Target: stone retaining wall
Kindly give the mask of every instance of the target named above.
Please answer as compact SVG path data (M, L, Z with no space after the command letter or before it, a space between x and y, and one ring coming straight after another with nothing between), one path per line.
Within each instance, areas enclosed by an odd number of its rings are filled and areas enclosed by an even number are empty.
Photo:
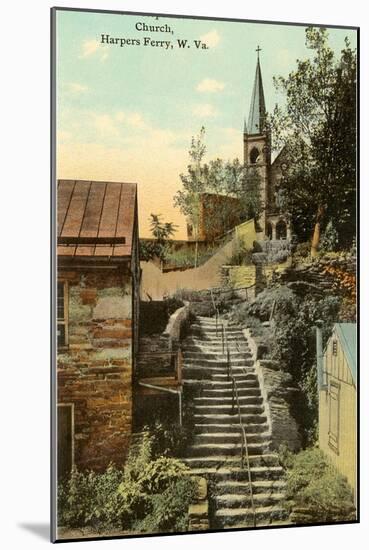
M249 329L245 329L244 334L248 341L252 356L255 362L255 368L258 376L271 435L272 445L272 449L278 450L281 444L285 444L292 451L298 451L301 447L301 439L299 433L298 425L291 412L292 404L297 397L299 390L293 386L291 375L279 369L279 364L275 361L264 359L257 359L258 355L258 346Z

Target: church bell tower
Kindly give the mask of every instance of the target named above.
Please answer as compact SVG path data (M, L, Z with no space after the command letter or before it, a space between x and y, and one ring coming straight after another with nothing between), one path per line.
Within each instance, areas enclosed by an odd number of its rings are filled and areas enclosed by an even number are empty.
M271 160L270 135L265 128L266 116L265 102L260 63L259 54L261 50L259 46L256 50L257 54L257 63L249 115L247 125L245 119L244 128L244 164L248 167L254 167L258 171L260 178L260 189L261 201L263 209L259 219L259 225L263 236L265 235L266 227L266 211L268 199L268 185Z

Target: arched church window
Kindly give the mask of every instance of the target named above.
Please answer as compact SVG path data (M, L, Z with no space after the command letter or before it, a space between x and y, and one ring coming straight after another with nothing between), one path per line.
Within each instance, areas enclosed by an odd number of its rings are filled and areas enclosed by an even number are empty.
M260 155L259 150L255 147L253 147L250 153L250 163L253 164L257 163L259 159Z
M269 222L268 221L266 228L266 235L269 240L273 239L272 238L273 232L272 228L272 224Z
M287 235L287 226L285 221L281 220L276 224L276 236L277 240L286 239Z

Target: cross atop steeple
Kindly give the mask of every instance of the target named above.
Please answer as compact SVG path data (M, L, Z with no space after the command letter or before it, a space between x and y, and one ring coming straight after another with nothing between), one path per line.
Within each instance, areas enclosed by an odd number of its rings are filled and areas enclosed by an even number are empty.
M262 51L259 45L258 46L256 50L254 50L258 53L257 54L259 60L259 52Z

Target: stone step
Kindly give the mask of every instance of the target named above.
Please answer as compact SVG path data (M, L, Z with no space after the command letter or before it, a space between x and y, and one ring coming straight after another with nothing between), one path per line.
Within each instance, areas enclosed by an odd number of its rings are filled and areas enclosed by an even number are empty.
M217 495L215 499L218 509L225 508L249 508L251 505L251 498L248 487L245 494L227 494ZM254 507L264 507L280 503L285 499L285 493L261 493L253 494Z
M220 508L215 513L216 526L223 528L240 526L252 526L254 523L254 512L249 508ZM274 504L276 505L257 507L255 509L256 526L258 526L271 524L273 520L285 520L288 516L288 512L279 504Z
M201 341L205 345L212 345L217 344L222 345L222 340L214 334L203 334L199 333L191 333L191 338L198 338L197 342ZM229 335L227 338L228 344L233 347L237 347L237 343L243 344L245 340L240 340L239 336L233 335Z
M188 347L216 349L222 349L225 347L225 343L223 344L221 338L215 338L210 341L199 338L194 335L189 335L184 341L182 345L186 348ZM244 350L250 349L248 343L245 339L241 340L236 339L228 343L230 350L238 350L236 349Z
M241 439L241 430L235 431L224 431L224 426L222 431L215 433L210 433L206 432L195 435L193 441L194 445L201 444L208 444L217 445L220 443L240 443ZM255 443L260 443L265 441L269 443L270 441L270 436L269 432L265 431L260 433L246 433L246 437L248 444Z
M195 376L189 376L191 373L187 373L187 376L183 376L183 383L187 386L194 386L202 391L210 390L214 389L225 390L232 390L232 382L228 382L227 379L223 382L207 378L197 378L198 374L194 372ZM237 380L237 387L238 391L251 389L260 391L259 382L256 375L252 378L247 380Z
M208 379L224 380L228 381L231 377L228 377L227 368L223 367L200 365L186 363L182 368L182 374L184 379L197 379L201 380ZM248 377L253 377L257 380L257 376L253 367L241 367L238 369L233 366L232 369L232 373L235 379L241 381L245 379L251 379ZM214 378L218 376L221 378Z
M217 369L221 369L227 372L228 363L227 360L222 357L215 357L210 358L204 357L200 355L196 358L188 358L185 354L183 364L184 367L190 366L202 366L210 368L213 367ZM240 367L237 372L238 373L242 372L241 368L245 367L254 368L254 362L252 359L242 358L234 358L230 357L230 364L233 368Z
M233 393L233 389L234 388L230 387L225 389L209 389L207 388L202 390L201 395L204 398L212 398L222 400L232 397ZM261 392L260 388L252 388L254 387L246 388L240 388L237 383L237 389L239 398L244 397L250 397L252 396L257 397L261 397Z
M242 469L239 467L231 467L224 465L195 467L193 464L191 471L191 475L195 475L213 478L216 481L225 481L229 480L233 482L236 481L248 481L248 473L247 469ZM278 480L283 477L284 471L281 466L251 466L250 471L252 482Z
M241 433L241 429L239 424L235 423L230 424L224 423L214 423L208 424L204 423L194 424L194 429L196 434L211 434L224 433L225 429L230 435L239 434ZM256 423L254 424L250 423L245 427L246 435L253 434L270 433L267 429L268 426L262 423Z
M249 380L253 379L258 380L258 376L255 372L251 373L246 371L243 372L239 370L236 370L232 369L233 371L233 377L234 377L237 384L244 382L245 380ZM214 373L212 377L212 381L227 382L231 383L232 385L232 381L229 378L227 373Z
M227 361L227 355L220 352L214 351L203 351L199 350L193 351L189 351L187 348L183 353L184 359L201 360L209 359L208 360L224 362ZM233 363L234 359L238 361L243 359L250 360L251 356L251 352L239 352L238 351L230 353L230 359Z
M210 356L209 358L219 357L220 358L227 358L226 350L220 345L206 345L202 346L196 345L191 344L191 345L182 346L182 351L184 355L193 354L200 355L205 354ZM243 357L249 360L252 355L250 348L246 347L237 348L236 346L229 346L230 356L236 358Z
M218 396L204 396L198 397L193 400L195 406L200 405L218 405L220 402L223 405L232 405L233 402L236 407L237 405L236 398L233 399L232 391L230 391L229 395L220 397ZM245 405L249 404L254 405L263 405L263 398L260 396L241 396L238 391L238 400L240 405Z
M191 332L200 330L200 331L208 333L217 333L220 338L222 337L222 324L218 322L218 329L216 323L201 323L193 322L190 327ZM229 327L225 326L225 335L238 335L243 338L245 338L243 334L242 329L235 327Z
M191 386L192 384L198 388L202 388L202 391L213 389L224 390L232 390L232 382L227 380L227 378L223 381L216 380L212 379L201 379L193 377L189 377L185 376L183 380L183 384ZM245 389L257 389L260 391L259 381L256 375L252 375L252 376L244 380L237 380L237 385L238 391Z
M227 414L198 414L194 413L194 422L197 424L213 424L239 424L239 418L238 414L233 415ZM251 414L242 414L241 417L246 429L248 429L248 424L266 424L267 420L266 416L259 413L254 414L250 413Z
M187 457L211 457L221 455L227 457L235 456L239 458L241 454L242 446L240 442L233 443L231 442L221 443L218 442L214 443L205 443L195 444L189 447L187 451ZM260 442L248 442L248 452L249 456L254 455L260 455L268 451L269 445L269 441L264 441Z
M221 454L221 450L219 450L219 454L211 456L192 456L181 459L192 469L205 468L205 469L220 468L238 469L241 473L245 471L247 474L246 461L244 469L241 469L241 458L240 454L237 456L229 456ZM268 479L267 470L270 468L279 467L279 459L277 454L251 454L250 452L249 457L250 469L252 475L252 470L258 467L265 468L266 479ZM254 479L251 474L251 479ZM248 479L248 475L247 478L242 479Z
M252 481L252 490L254 495L261 493L264 494L271 495L275 493L279 493L284 494L287 484L285 480L281 479L276 480L256 481ZM227 481L219 481L216 485L216 491L218 495L227 494L237 495L236 494L244 495L249 493L249 485L248 481L237 481L229 480Z
M227 414L231 416L237 415L238 419L238 408L235 401L233 409L231 403L222 404L202 405L194 404L194 414ZM259 404L240 404L241 415L246 414L262 414L264 411L264 406Z

